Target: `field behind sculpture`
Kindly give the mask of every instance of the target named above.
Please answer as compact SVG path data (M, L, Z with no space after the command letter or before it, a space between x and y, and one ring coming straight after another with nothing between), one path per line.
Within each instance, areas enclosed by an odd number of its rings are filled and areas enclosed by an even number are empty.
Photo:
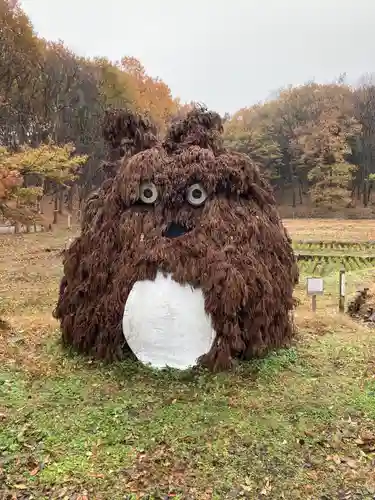
M375 447L374 357L375 337L372 331L352 322L347 316L338 314L338 270L334 267L325 275L326 295L318 298L317 314L311 314L309 300L305 294L305 272L296 293L301 302L295 314L300 336L294 346L262 360L241 365L235 372L215 375L207 374L152 373L133 362L104 366L61 351L57 325L50 315L56 300L61 270L60 252L74 233L58 230L52 233L0 237L0 317L10 323L10 329L0 330L0 499L12 494L17 498L119 499L133 492L136 499L144 492L156 499L174 494L176 498L218 499L231 498L311 499L328 498L373 498L375 493L373 463ZM374 221L286 220L286 224L294 241L310 240L366 242L375 238ZM373 280L375 269L370 266L347 271L347 289L349 295L362 285Z
M340 219L285 219L284 223L291 235L293 239L310 240L317 240L322 239L328 241L332 240L339 241L366 241L371 240L375 241L375 226L374 219L363 220L363 219L354 220Z

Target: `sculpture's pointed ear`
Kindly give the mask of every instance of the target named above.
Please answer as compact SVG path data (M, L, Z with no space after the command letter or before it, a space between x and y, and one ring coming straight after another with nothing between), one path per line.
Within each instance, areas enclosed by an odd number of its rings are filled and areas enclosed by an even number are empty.
M103 137L109 150L109 161L115 161L125 156L131 156L143 150L153 147L157 141L157 131L156 127L149 118L136 112L126 109L108 109L105 113L102 128Z
M173 152L181 148L195 145L205 149L208 148L218 151L222 150L222 138L223 126L221 117L218 113L208 110L206 106L197 104L190 110L184 118L171 124L163 143L167 151Z
M115 177L115 174L116 176L118 166L117 163L113 162L103 162L102 165L102 169L104 173L105 178L107 179Z
M148 117L128 109L118 109L112 108L106 110L102 125L102 135L105 140L107 161L102 163L101 168L105 179L114 178L117 172L120 160L127 158L146 149L153 147L158 142L157 135L157 128Z

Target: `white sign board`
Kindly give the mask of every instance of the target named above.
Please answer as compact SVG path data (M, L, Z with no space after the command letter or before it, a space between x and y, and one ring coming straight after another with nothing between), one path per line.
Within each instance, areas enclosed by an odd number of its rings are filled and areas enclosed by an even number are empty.
M310 295L322 295L324 292L324 282L323 278L307 278L307 294Z

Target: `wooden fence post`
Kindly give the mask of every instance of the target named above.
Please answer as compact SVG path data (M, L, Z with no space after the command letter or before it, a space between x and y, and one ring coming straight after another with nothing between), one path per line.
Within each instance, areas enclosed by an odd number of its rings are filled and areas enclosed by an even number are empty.
M312 312L316 312L317 300L317 299L316 295L312 295L311 298L312 299L311 302L311 306Z
M339 310L340 312L344 312L345 308L345 284L346 286L345 279L345 269L341 269L339 275Z

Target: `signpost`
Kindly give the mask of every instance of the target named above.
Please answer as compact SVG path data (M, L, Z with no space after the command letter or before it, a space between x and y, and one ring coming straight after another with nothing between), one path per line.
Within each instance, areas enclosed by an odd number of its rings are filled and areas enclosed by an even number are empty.
M316 313L316 299L317 295L323 295L324 293L324 282L323 278L315 278L309 277L311 278L307 278L307 294L311 296L312 302L311 301L312 307L312 311Z
M343 270L340 270L339 281L339 310L340 312L344 312L345 308L345 290L346 286L345 273L345 269L341 269Z

